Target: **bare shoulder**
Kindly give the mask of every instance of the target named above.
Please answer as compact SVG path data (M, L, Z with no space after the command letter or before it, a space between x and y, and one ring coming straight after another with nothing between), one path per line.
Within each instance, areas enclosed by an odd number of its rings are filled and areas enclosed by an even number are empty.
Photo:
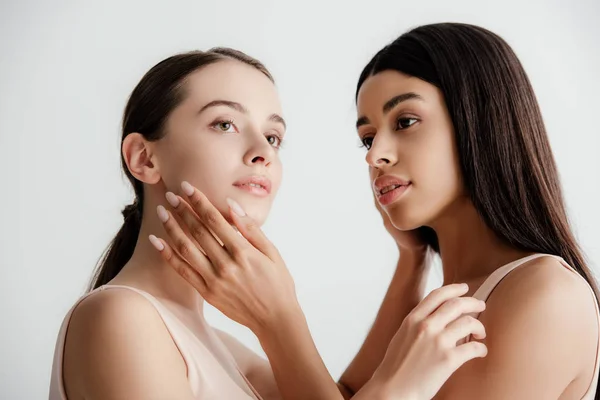
M592 379L598 340L598 324L595 305L595 298L586 282L554 258L542 257L521 266L505 277L488 298L486 310L479 317L486 329L487 336L484 341L488 348L488 354L485 358L471 361L459 369L444 386L437 399L453 398L472 399L486 398L491 400L509 398L560 398L564 392L574 393L574 397L581 396L587 389Z
M90 295L81 302L74 310L70 320L67 338L67 344L78 343L83 333L84 339L81 344L89 347L91 340L110 341L119 336L126 339L139 333L151 335L166 328L160 329L162 320L155 308L150 302L139 294L130 290L122 289L112 289L97 292Z
M489 334L488 347L494 348L495 357L501 365L508 365L516 362L518 357L525 355L529 357L529 368L547 371L549 377L555 376L555 382L561 382L567 386L579 379L586 388L592 377L598 343L598 320L595 303L597 301L586 281L575 272L567 268L558 259L551 257L542 257L533 260L514 271L506 277L488 299L487 308L481 318ZM550 366L541 366L549 362Z
M541 345L563 345L567 343L579 343L570 347L574 354L578 353L585 359L586 352L595 353L598 340L598 323L596 314L595 297L584 279L575 272L567 268L558 260L552 257L542 257L533 260L510 273L497 287L488 299L486 311L482 314L481 319L494 340L494 332L514 335L514 341L510 342L502 339L497 335L498 341L506 345L528 345L533 338ZM524 335L524 331L535 336Z
M526 314L529 318L533 317L532 312L549 318L548 323L556 322L566 318L578 320L577 327L583 328L591 322L596 322L595 298L587 283L580 275L564 266L560 261L553 257L540 257L521 266L507 276L492 293L487 302L488 307L485 313L486 320L493 320L496 315L501 316L505 314Z
M144 317L154 316L160 319L160 317L151 303L141 295L131 290L125 289L110 289L108 290L103 290L93 293L83 300L75 309L72 316L70 326L76 325L77 321L82 321L91 322L99 319L104 323L110 323L121 318L136 318L135 314L140 313L140 317Z
M98 398L156 398L155 396L165 395L165 388L172 388L175 394L181 391L181 398L188 397L184 390L188 389L185 364L158 312L150 302L138 293L124 289L112 289L94 293L82 301L74 310L69 325L65 345L63 377L68 394L73 393L73 397Z

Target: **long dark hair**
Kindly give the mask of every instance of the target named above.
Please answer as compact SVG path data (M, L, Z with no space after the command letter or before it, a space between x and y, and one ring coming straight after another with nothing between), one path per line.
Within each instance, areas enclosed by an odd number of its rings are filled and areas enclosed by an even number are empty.
M519 60L509 45L497 35L481 27L455 23L443 23L418 27L404 34L378 52L363 70L359 78L356 95L367 78L382 71L393 70L421 79L438 87L443 94L455 131L461 170L467 190L475 207L487 225L502 239L511 245L522 250L560 256L578 272L591 286L598 297L598 287L572 232L566 213L557 170L540 111L532 86ZM439 243L435 233L430 227L421 227L421 232L432 249L439 252Z
M208 51L194 51L172 56L160 62L148 71L134 89L125 108L122 125L122 143L126 136L135 132L142 134L146 140L153 141L159 140L166 134L165 129L166 122L171 113L185 98L185 79L192 73L208 65L225 60L236 60L251 66L263 73L273 82L273 78L264 65L257 60L239 51L227 48L215 48ZM143 184L130 173L121 154L122 169L134 188L135 200L122 211L124 223L99 262L89 288L94 289L107 283L115 277L132 256L138 239L142 221L144 198Z

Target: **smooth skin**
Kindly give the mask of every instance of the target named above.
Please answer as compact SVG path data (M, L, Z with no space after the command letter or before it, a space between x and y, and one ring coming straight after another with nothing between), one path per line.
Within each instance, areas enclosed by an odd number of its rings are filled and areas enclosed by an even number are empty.
M254 220L248 216L235 201L229 200L231 209L230 218L242 236L238 233L201 192L184 182L181 187L187 198L168 193L167 198L179 218L192 233L188 237L171 213L159 206L158 213L168 235L177 246L174 250L168 243L153 236L151 240L167 262L200 292L204 299L237 322L250 328L257 336L268 357L283 399L341 399L342 395L329 375L315 347L302 312L297 302L293 282L277 250L264 235ZM382 361L371 372L372 379L364 383L353 398L403 398L430 399L458 367L475 357L483 357L486 353L485 346L476 341L456 346L457 342L470 335L480 339L485 338L485 330L480 322L466 314L484 309L485 303L469 297L461 298L468 290L467 285L453 285L435 291L410 312L390 342Z
M357 104L359 121L357 133L367 149L366 157L372 181L384 175L393 175L411 182L410 187L394 202L383 207L393 225L403 231L430 225L436 232L439 239L445 284L464 281L471 286L471 295L491 273L503 265L530 254L517 249L500 240L481 218L471 201L462 181L453 126L441 91L431 84L395 71L384 71L368 78L359 91ZM486 326L487 338L483 341L488 347L490 355L467 364L456 372L441 389L435 399L581 399L592 381L598 342L598 326L593 293L584 280L564 267L555 258L543 257L531 261L506 277L493 292L479 320Z
M296 299L293 282L277 252L258 229L267 216L281 180L282 167L278 152L286 127L275 85L258 70L235 61L220 61L194 73L186 79L186 97L168 118L165 137L157 141L147 141L141 134L131 133L123 140L122 153L130 173L144 185L144 206L139 239L130 261L109 285L125 285L144 290L160 300L193 332L211 331L224 342L230 354L225 354L215 347L210 348L221 366L235 375L238 367L264 399L324 398L329 399L348 397L376 399L393 398L420 399L437 390L451 373L468 360L485 355L485 346L478 343L455 347L454 337L472 335L484 337L482 324L463 318L468 313L482 311L484 304L464 297L466 288L452 285L433 293L417 307L421 297L427 262L423 246L408 233L393 232L401 252L396 273L369 337L337 387L327 372L317 352ZM68 399L193 399L186 373L186 365L159 315L150 303L135 293L123 290L105 290L89 295L73 312L65 342L63 378ZM218 246L204 230L182 226L187 238L197 235L209 257L221 256L221 243L229 243L227 264L217 262L218 270L204 269L184 279L172 267L175 257L164 258L170 248L165 241L147 239L150 235L169 236L165 228L177 218L163 207L166 192L170 192L184 204L181 181L187 181L204 194L203 200L189 206L206 207L199 215L207 226L217 228ZM253 353L236 340L207 326L203 316L204 296L223 308L232 307L226 315L251 326L260 339L271 363ZM236 187L234 183L251 175L259 175L269 179L272 188L267 196L258 197ZM195 243L175 241L179 255L187 259L203 254ZM247 216L236 219L230 208L237 203ZM269 282L274 293L256 289L265 287L264 282ZM243 277L252 284L247 285L235 280ZM426 355L427 359L416 359L419 351ZM233 230L234 223L246 239ZM164 246L160 255L154 248Z

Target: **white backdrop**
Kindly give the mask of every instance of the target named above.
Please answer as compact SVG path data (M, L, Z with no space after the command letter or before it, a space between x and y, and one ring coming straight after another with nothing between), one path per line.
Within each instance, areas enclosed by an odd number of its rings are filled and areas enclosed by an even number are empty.
M82 294L97 259L122 222L120 209L130 202L131 194L119 170L119 123L126 98L143 73L161 59L176 52L222 45L240 49L262 60L274 75L279 86L289 127L287 146L282 151L285 181L265 230L283 254L296 281L299 296L318 347L331 373L338 377L359 347L380 304L395 264L396 253L372 204L365 161L355 133L354 91L359 72L374 53L405 30L424 23L454 21L479 24L500 34L511 44L524 63L539 98L563 182L567 203L577 234L596 272L600 266L599 228L600 223L599 152L600 68L600 4L597 0L539 1L508 0L491 2L473 0L429 1L372 0L368 1L110 1L0 1L0 11L0 283L0 398L5 399L39 399L47 397L52 355L59 323L72 303ZM249 332L208 307L208 320L258 350L257 343ZM431 277L430 288L440 282L439 271Z

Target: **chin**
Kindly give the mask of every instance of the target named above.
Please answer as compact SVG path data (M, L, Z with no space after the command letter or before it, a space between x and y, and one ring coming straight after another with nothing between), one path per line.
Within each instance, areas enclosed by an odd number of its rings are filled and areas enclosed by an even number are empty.
M257 204L257 202L241 201L238 200L239 203L248 216L251 218L260 226L265 222L269 213L270 209L270 203L267 205L265 201L263 204Z
M393 226L400 231L410 231L428 224L428 219L414 209L404 206L397 206L391 205L386 211Z

